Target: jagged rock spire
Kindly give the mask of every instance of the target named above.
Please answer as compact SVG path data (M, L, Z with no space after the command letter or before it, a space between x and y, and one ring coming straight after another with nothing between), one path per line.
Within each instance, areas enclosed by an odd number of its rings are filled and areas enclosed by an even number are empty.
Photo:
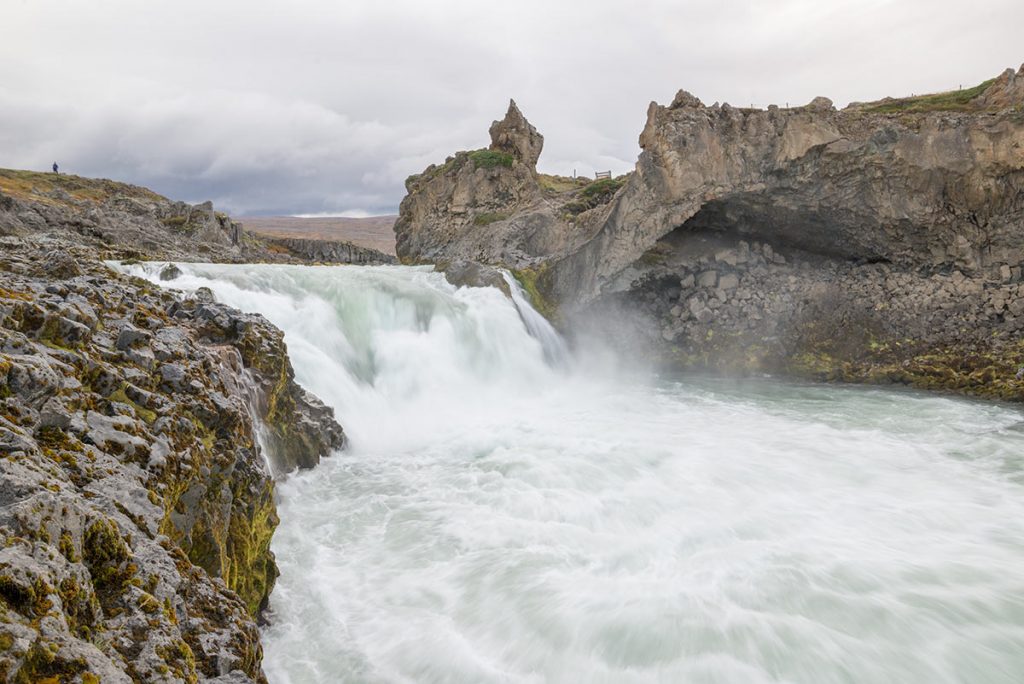
M518 108L514 100L510 100L509 107L505 116L501 121L494 121L489 130L491 141L490 149L511 154L529 166L535 166L538 160L543 147L543 136L527 120Z

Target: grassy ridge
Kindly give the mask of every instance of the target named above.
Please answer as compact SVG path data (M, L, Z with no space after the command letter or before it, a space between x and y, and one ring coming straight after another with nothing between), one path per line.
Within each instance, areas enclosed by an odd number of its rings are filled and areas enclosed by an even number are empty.
M538 173L538 183L543 190L553 193L564 193L579 189L586 186L592 182L588 177L571 177Z
M886 100L865 106L864 111L872 113L895 113L918 112L951 111L971 111L970 102L991 86L995 79L990 79L972 88L918 96Z
M63 204L68 201L60 196L62 191L73 200L79 201L104 202L114 195L135 197L152 201L164 200L161 196L145 188L103 179L88 178L74 175L47 173L22 170L0 169L0 192L15 198L50 204Z

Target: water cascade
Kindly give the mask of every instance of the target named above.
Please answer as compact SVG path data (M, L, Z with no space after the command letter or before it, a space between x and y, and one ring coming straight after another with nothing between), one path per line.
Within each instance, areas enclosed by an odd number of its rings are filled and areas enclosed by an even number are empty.
M299 382L334 407L351 440L349 449L279 483L281 525L273 542L281 570L264 636L267 674L273 684L320 682L879 682L1024 682L1024 424L1016 408L908 392L756 381L636 378L577 363L564 364L565 346L511 279L512 302L496 289L455 288L425 268L183 265L177 288L210 287L219 299L244 310L261 312L283 329ZM129 268L155 280L157 264Z

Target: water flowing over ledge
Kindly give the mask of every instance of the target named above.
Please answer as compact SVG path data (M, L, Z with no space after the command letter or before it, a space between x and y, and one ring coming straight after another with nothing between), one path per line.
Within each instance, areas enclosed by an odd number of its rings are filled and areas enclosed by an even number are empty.
M271 598L272 624L265 631L266 671L271 682L567 682L1016 682L1024 678L1024 429L1018 410L914 393L760 382L650 381L617 377L585 362L551 365L523 307L492 288L455 288L427 268L184 265L175 288L210 287L219 299L246 311L259 311L284 330L298 381L335 408L350 437L350 448L280 484L281 525L273 543L283 573Z

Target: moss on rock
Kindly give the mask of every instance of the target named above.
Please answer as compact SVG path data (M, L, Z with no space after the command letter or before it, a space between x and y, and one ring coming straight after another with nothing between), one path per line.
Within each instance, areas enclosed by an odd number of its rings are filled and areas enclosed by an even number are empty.
M527 295L532 306L542 315L554 324L560 320L560 314L557 301L551 294L550 272L547 263L534 268L526 268L510 271L520 284Z

